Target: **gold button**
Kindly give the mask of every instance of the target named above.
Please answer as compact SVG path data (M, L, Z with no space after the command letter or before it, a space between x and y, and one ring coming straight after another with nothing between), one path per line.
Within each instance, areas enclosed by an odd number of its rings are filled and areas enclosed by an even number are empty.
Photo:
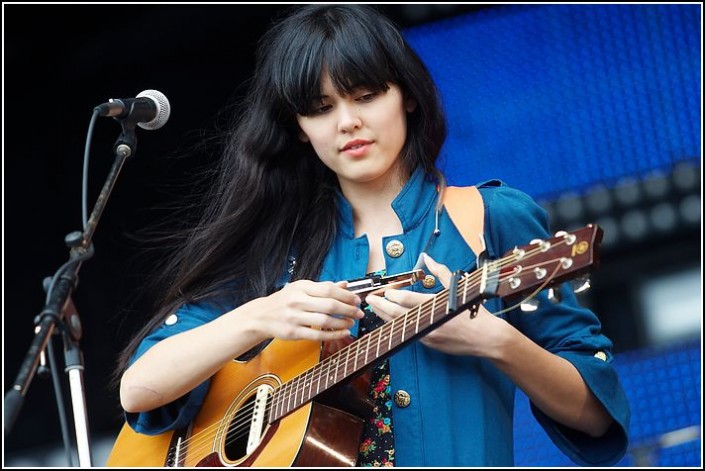
M404 246L400 241L396 240L391 240L393 241L388 242L386 246L386 250L389 256L394 257L392 258L397 258L403 254L404 250Z
M605 352L603 351L599 351L594 354L594 357L599 359L603 361L605 361L607 360L607 356Z
M395 393L394 398L394 400L397 406L403 408L408 407L410 403L411 399L409 394L405 391L403 390L399 390Z
M436 280L434 276L430 275L426 275L422 282L423 286L426 288L432 288L436 285Z

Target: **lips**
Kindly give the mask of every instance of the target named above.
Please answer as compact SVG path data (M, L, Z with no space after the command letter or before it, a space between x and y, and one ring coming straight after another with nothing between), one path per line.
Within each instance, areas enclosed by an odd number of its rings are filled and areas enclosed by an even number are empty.
M343 152L351 150L355 150L363 147L372 143L374 141L362 140L358 139L356 140L352 140L347 143L341 148L341 152Z

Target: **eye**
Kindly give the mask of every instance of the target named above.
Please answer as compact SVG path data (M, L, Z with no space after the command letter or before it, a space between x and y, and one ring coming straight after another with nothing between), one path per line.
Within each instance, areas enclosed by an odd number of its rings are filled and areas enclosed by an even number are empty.
M366 103L364 102L369 102L373 100L378 94L377 92L366 92L356 98L356 101Z
M307 112L306 116L314 116L324 114L332 108L332 105L321 102L316 103L312 103Z
M312 115L322 114L328 111L332 108L332 107L333 106L325 104L327 105L322 105L315 107L312 108L311 113Z

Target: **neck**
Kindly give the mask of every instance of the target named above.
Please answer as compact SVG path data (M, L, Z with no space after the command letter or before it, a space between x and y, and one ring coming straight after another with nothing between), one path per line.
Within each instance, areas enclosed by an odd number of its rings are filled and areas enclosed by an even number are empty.
M380 221L397 220L396 215L390 206L399 193L408 178L402 178L399 172L390 172L382 178L373 181L360 183L359 182L341 181L340 184L342 193L353 209L353 216L356 233L361 228L373 225L380 225Z

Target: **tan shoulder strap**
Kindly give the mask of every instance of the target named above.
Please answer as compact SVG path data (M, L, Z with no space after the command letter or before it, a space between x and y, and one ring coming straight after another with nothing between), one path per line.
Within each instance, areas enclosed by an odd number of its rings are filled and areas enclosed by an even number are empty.
M463 187L455 187L451 186L445 188L443 196L443 204L447 210L451 219L468 245L476 255L480 254L484 249L482 236L484 228L484 206L482 198L479 191L475 186Z

